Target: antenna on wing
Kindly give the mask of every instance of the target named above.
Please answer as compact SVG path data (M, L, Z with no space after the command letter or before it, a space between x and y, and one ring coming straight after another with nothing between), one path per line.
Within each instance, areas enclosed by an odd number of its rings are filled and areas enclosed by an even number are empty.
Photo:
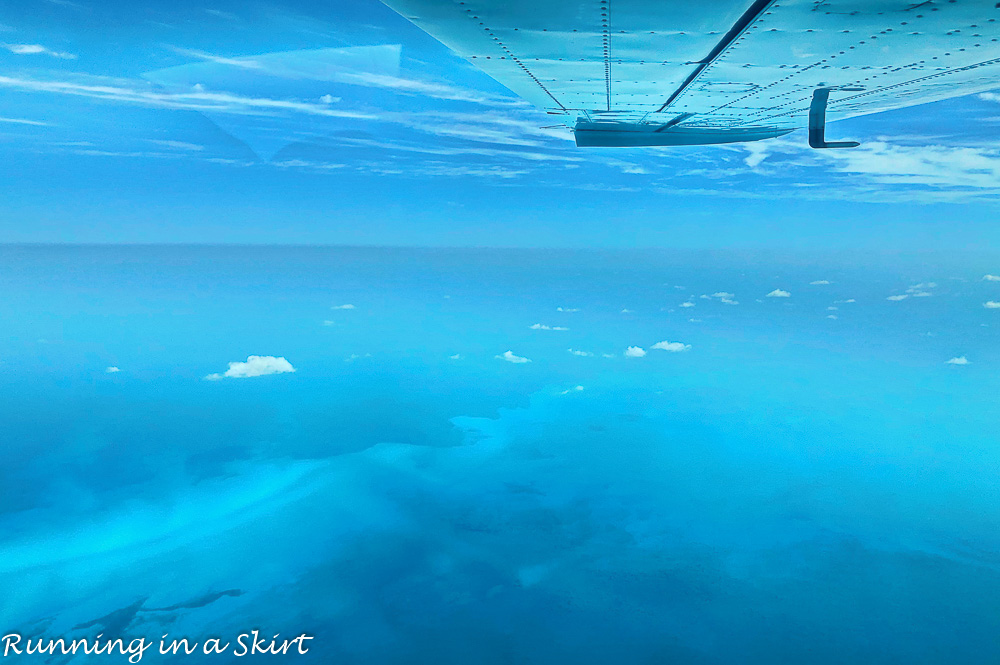
M820 87L814 91L810 107L808 128L809 144L812 148L850 148L860 146L859 142L852 141L836 142L826 142L825 137L826 111L831 90L836 89L846 91L859 91L863 88L849 87L840 88Z

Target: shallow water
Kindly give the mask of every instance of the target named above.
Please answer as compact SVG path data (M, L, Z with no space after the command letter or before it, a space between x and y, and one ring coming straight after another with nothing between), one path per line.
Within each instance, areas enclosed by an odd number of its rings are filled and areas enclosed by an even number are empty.
M316 636L303 660L352 663L733 663L896 663L993 662L998 656L1000 575L998 403L1000 311L983 305L1000 299L999 255L962 253L906 255L843 253L637 252L226 247L6 247L0 247L0 439L5 461L0 474L0 630L26 635L230 637L251 631ZM296 372L206 381L251 354L285 357ZM652 348L667 341L691 346L675 352Z

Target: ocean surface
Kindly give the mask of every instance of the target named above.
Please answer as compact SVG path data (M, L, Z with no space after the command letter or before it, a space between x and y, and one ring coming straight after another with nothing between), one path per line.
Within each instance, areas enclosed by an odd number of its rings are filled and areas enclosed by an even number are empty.
M1 246L0 259L0 636L225 639L248 633L312 636L307 653L285 656L302 662L360 664L815 663L1000 663L1000 277L1000 253L812 253L138 246ZM12 656L10 662L129 662L124 655ZM142 662L245 662L231 650L221 655L145 655Z

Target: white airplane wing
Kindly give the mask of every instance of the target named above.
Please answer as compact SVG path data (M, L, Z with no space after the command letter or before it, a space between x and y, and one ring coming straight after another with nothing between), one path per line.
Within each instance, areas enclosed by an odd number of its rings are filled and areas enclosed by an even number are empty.
M507 87L550 114L565 116L581 146L683 145L736 142L773 137L808 126L813 147L848 147L855 144L826 142L825 121L879 112L989 90L1000 84L1000 2L979 0L561 0L382 0L388 5Z

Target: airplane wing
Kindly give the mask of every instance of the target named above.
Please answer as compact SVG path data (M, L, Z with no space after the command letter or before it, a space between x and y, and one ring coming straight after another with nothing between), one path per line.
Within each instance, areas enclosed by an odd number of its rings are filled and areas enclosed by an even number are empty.
M807 126L813 147L849 147L856 144L826 142L824 132L826 119L842 119L989 90L1000 84L1000 3L980 0L583 0L381 0L517 94L550 114L566 117L580 146L630 146L726 143L771 138Z

